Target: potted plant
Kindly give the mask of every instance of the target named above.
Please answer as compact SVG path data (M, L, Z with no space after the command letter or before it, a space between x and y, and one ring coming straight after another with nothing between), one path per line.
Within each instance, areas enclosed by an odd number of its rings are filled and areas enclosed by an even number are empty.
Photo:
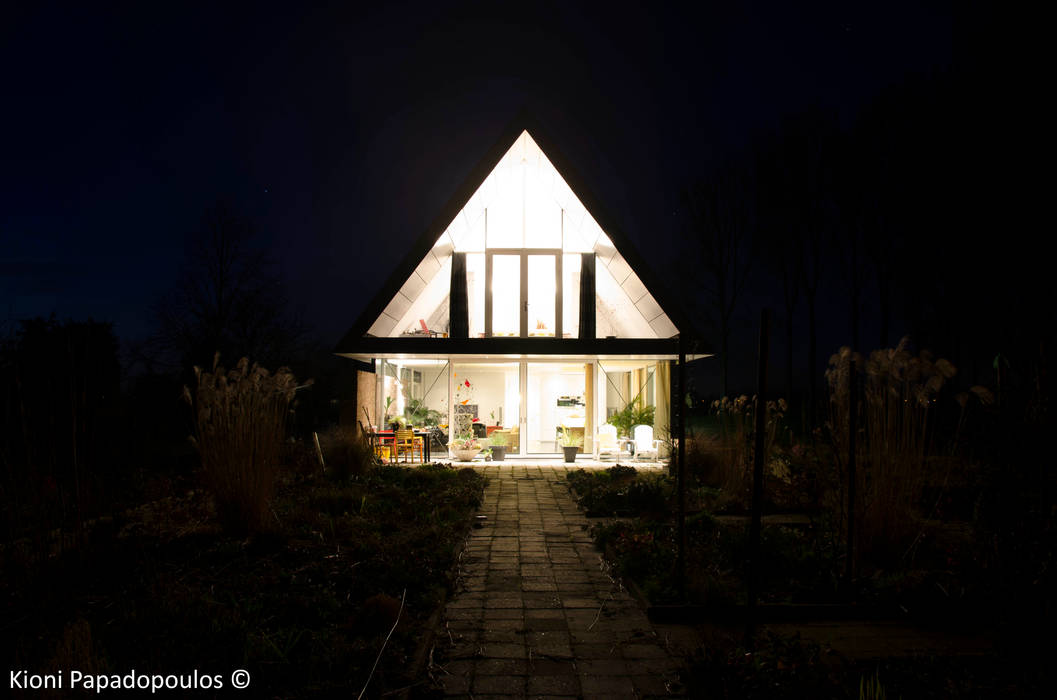
M383 429L390 426L390 413L392 412L394 405L394 400L392 396L386 396L385 398L383 416L379 429Z
M576 456L583 443L583 439L582 435L577 435L567 428L561 428L561 443L563 450L566 464L575 462Z
M505 455L508 445L509 439L506 433L496 430L488 439L491 449L491 454L494 460L499 461L505 461Z
M456 461L467 462L472 461L475 456L482 450L483 446L481 442L470 434L454 439L450 445L452 456Z
M404 415L411 425L429 427L438 425L442 420L442 416L440 412L430 408L420 399L409 399L404 411Z
M653 426L655 418L655 406L644 406L641 397L636 397L626 407L609 418L608 423L612 425L618 429L618 437L630 438L633 426L641 424Z

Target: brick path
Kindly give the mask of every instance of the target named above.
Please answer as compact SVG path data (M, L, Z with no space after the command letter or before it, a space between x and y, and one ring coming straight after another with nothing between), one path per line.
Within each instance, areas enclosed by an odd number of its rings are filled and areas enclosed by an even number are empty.
M610 699L679 696L676 665L635 600L613 583L603 569L600 555L584 527L588 522L572 500L564 483L565 465L509 462L474 466L490 478L480 513L486 516L481 528L473 530L461 563L462 584L446 607L436 646L434 674L443 686L445 695L475 698L554 697Z

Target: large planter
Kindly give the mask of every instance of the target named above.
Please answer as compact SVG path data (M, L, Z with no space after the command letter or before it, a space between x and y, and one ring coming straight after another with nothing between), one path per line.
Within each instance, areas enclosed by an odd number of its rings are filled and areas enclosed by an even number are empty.
M491 453L493 461L505 461L505 455L507 447L506 444L502 446L491 446Z
M579 446L563 446L564 458L566 463L574 463L579 450Z
M472 461L474 457L481 451L477 448L465 449L458 449L452 448L451 453L456 461L465 462Z

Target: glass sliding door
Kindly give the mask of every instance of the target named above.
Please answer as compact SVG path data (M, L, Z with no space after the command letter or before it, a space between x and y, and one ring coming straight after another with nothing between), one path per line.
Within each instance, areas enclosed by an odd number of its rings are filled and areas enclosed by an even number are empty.
M582 451L585 432L588 426L587 415L589 396L584 363L532 363L527 365L526 384L526 446L528 454L550 455L561 453L561 436L564 431L575 437Z

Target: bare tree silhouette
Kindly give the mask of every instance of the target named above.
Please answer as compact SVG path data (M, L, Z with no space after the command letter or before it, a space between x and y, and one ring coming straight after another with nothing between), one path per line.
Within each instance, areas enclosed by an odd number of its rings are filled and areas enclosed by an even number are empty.
M210 366L215 352L233 362L244 355L264 366L273 368L292 362L305 335L303 323L289 314L282 282L267 254L254 246L254 232L249 220L234 215L224 203L219 203L205 212L200 229L191 238L183 271L177 285L153 306L158 328L145 353L160 356L185 368L191 365Z
M729 167L720 171L708 181L697 183L683 193L683 205L688 214L686 224L699 254L692 260L699 264L692 279L696 279L705 296L709 314L719 337L721 369L721 387L724 396L728 394L729 343L732 319L747 281L751 263L750 248L754 189L746 172Z
M788 215L791 223L797 232L793 239L799 243L796 260L807 306L808 320L807 386L806 411L809 426L815 426L818 390L817 314L819 290L825 267L835 219L833 186L834 142L837 129L835 116L813 109L783 125L780 156L786 164L786 184L789 189L791 207Z
M794 375L794 318L801 291L801 281L798 259L803 243L800 239L801 233L790 214L796 206L795 191L788 186L788 175L785 162L775 144L769 144L757 154L758 212L755 253L768 269L781 283L785 322L786 339L785 354L786 398L792 402L795 388Z

